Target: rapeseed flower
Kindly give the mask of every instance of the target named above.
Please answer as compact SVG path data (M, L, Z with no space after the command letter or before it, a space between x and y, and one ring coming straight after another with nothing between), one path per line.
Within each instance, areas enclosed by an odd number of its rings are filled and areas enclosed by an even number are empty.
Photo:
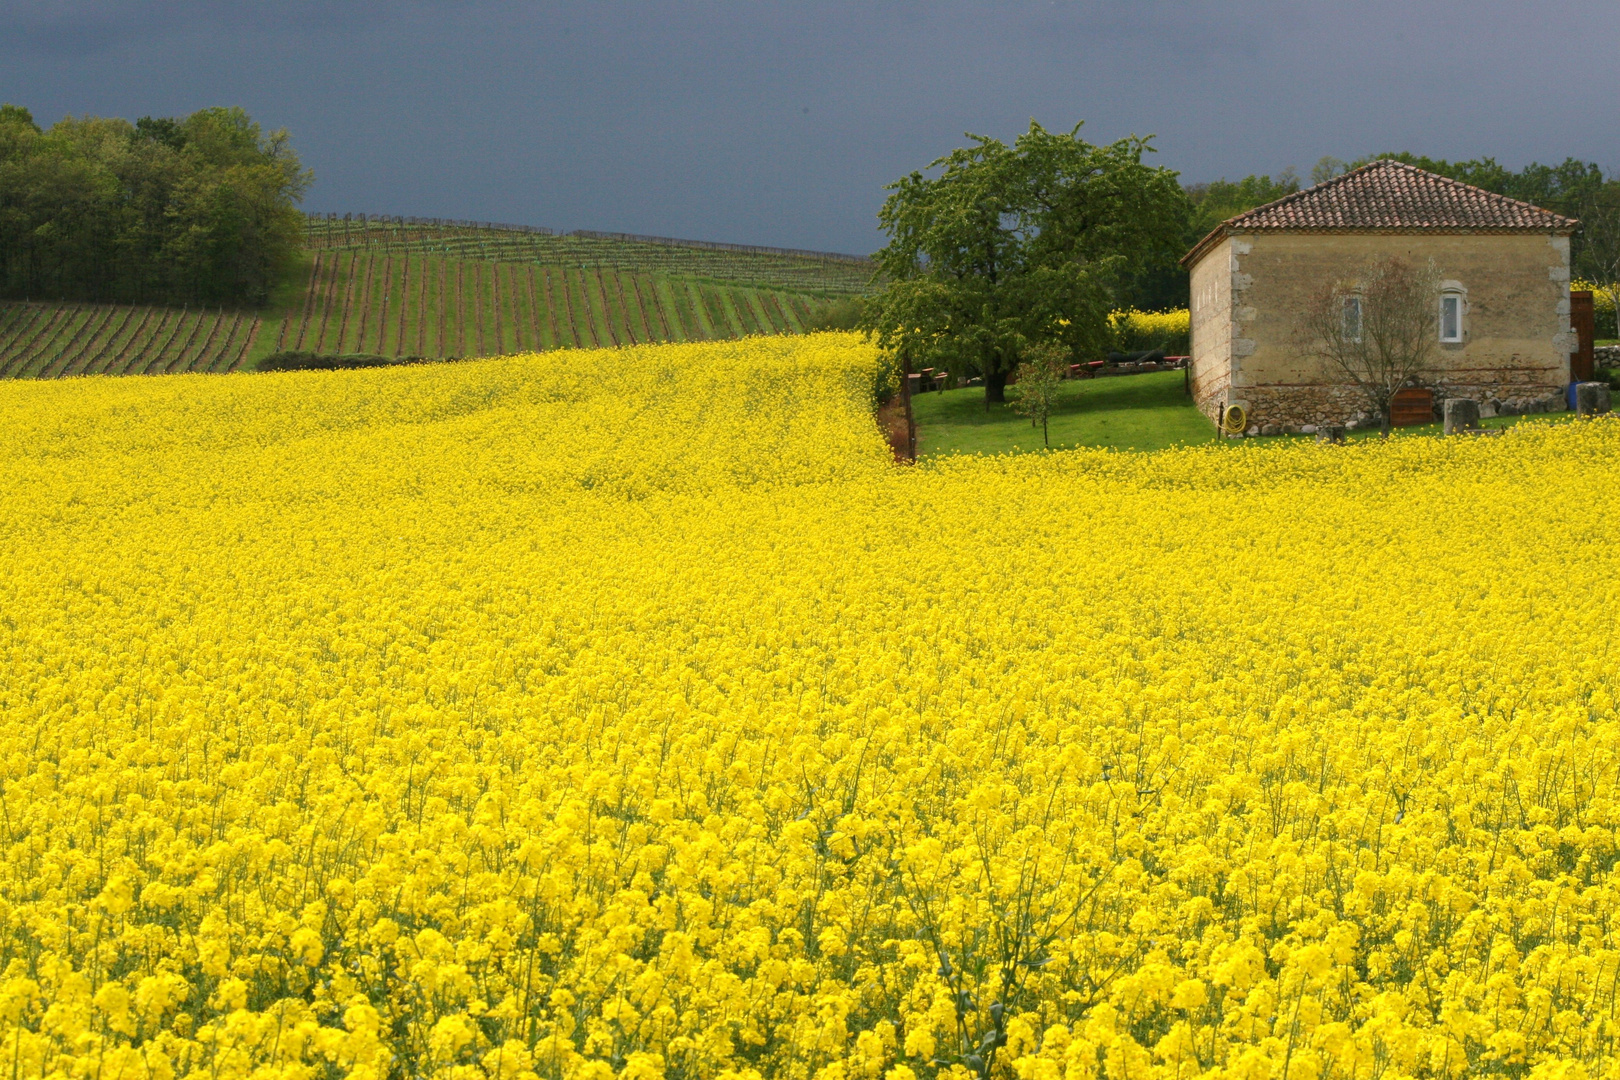
M467 1080L1069 1078L1613 1077L1620 945L1620 744L1611 649L1620 512L1601 464L1620 453L1620 422L1520 426L1497 439L1195 447L1149 455L1083 451L894 466L869 411L884 365L856 336L820 335L365 371L0 384L0 1060L15 1078Z

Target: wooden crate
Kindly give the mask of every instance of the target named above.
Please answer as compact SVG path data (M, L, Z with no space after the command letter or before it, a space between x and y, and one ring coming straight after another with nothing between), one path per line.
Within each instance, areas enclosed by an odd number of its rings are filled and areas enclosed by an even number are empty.
M1429 388L1417 387L1409 387L1398 390L1390 402L1391 426L1396 427L1415 426L1434 422L1433 407L1433 392Z

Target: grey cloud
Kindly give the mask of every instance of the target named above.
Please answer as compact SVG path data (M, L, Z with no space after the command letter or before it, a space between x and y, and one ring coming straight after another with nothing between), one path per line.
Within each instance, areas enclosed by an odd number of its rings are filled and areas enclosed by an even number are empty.
M1451 157L1492 154L1510 165L1574 155L1617 169L1615 124L1599 90L1620 33L1620 6L1596 0L1310 3L1275 0L1206 0L822 3L644 0L637 3L443 2L55 3L0 3L0 99L26 104L46 123L65 113L171 114L210 104L241 104L268 126L286 125L317 177L311 208L447 215L863 251L879 243L873 223L883 184L959 144L964 130L1012 138L1033 118L1064 129L1083 119L1091 140L1155 133L1161 161L1194 180L1309 167L1318 157L1400 149Z

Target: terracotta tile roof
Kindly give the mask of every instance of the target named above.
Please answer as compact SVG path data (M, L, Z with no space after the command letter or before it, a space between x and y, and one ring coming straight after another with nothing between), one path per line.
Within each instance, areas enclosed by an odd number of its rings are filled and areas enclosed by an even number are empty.
M1351 172L1232 217L1213 230L1181 260L1188 267L1219 238L1237 232L1286 230L1315 232L1403 232L1414 231L1495 233L1525 231L1568 233L1576 229L1576 220L1393 160L1381 159Z

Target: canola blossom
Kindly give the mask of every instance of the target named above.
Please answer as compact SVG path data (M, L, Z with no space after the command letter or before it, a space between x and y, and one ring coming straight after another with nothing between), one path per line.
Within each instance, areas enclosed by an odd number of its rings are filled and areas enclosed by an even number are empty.
M1620 420L1521 425L1499 438L1198 447L1146 455L1080 451L894 466L869 411L880 358L855 336L817 335L362 371L3 384L0 395L0 1062L9 1077L97 1080L587 1080L680 1078L1131 1080L1615 1076L1620 946L1620 743L1612 662L1620 517L1603 464L1620 454Z
M1116 347L1126 350L1164 349L1172 354L1182 354L1190 349L1190 309L1183 308L1165 311L1141 311L1133 309L1116 310L1109 315L1109 327Z

